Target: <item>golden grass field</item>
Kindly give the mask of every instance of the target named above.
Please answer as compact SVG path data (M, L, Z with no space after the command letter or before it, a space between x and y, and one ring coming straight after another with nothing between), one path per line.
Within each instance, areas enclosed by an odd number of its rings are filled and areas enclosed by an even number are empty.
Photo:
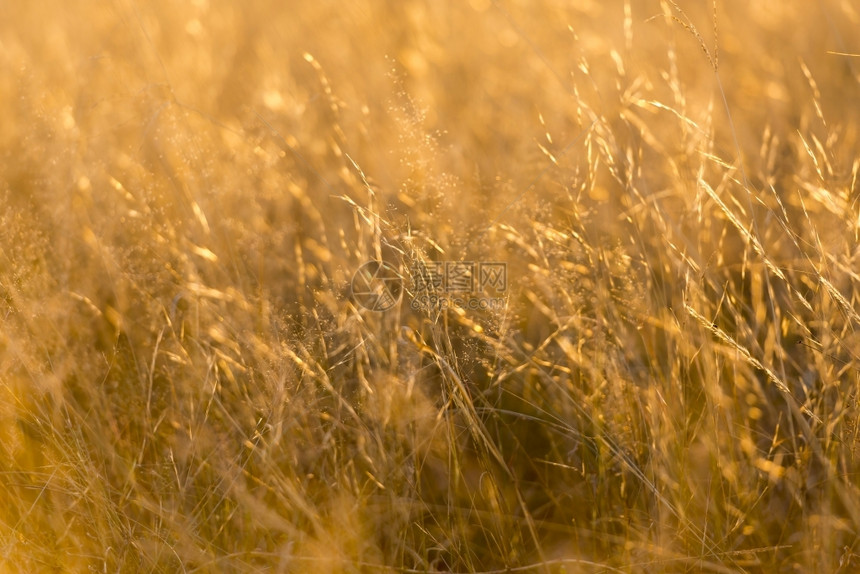
M648 572L860 572L860 187L860 10L854 1L633 0L568 2L549 0L286 2L48 0L0 4L0 572ZM444 261L505 262L508 286L499 309L415 310L407 269ZM363 262L383 259L403 276L403 300L382 313L358 305L351 280Z

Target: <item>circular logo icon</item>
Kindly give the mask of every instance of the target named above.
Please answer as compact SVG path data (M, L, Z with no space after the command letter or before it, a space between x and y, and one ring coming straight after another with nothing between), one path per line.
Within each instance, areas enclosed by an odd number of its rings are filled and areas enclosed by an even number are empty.
M372 311L385 311L390 309L400 302L403 291L402 278L396 268L389 264L381 261L369 261L362 265L353 276L351 284L353 298L360 306Z

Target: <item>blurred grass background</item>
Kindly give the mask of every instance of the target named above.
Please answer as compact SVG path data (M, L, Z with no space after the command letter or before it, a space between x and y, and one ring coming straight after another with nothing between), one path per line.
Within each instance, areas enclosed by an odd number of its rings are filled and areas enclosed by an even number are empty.
M505 572L852 572L860 568L858 474L858 204L860 70L857 5L845 0L800 3L631 0L571 3L548 0L289 2L84 0L0 3L0 569L10 572ZM487 260L508 262L506 309L422 314L405 304L383 314L365 311L350 298L350 278L363 262L382 257L405 270L422 261Z

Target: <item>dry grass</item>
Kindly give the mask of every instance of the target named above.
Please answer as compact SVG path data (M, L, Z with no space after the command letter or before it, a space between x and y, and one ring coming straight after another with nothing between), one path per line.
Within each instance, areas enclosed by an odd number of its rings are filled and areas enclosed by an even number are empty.
M860 569L860 428L859 193L860 12L850 1L781 2L621 0L607 3L546 0L275 2L83 0L0 3L0 570L11 572L428 572L852 572ZM350 277L363 261L382 258L407 269L420 260L506 261L509 285L504 310L423 314L405 303L385 313L367 312L350 299Z

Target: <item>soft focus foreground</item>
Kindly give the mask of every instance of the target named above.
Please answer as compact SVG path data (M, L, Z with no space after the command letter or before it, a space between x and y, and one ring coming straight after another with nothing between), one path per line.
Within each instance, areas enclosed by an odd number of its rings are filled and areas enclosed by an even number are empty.
M848 0L797 2L563 2L556 0L273 2L87 0L0 3L0 570L11 572L351 572L360 571L679 572L850 572L860 568L858 454L860 404L858 142L860 68L857 7ZM385 312L367 311L351 299L350 280L362 262L382 258L403 270L434 261L503 261L509 283L502 310L412 310L408 282L402 303Z

